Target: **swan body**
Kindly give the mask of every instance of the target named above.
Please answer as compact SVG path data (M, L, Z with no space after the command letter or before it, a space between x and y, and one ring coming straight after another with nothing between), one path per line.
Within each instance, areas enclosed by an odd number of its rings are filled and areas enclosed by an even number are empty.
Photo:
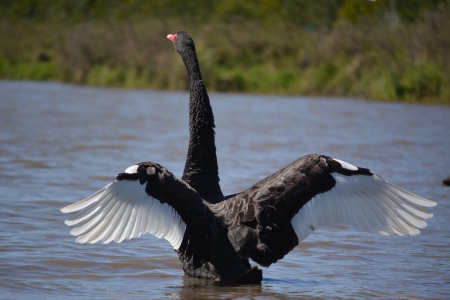
M139 163L128 168L105 187L87 198L60 209L64 213L76 213L64 222L73 227L71 234L77 236L76 243L120 242L148 233L167 240L178 253L183 269L187 275L215 280L248 283L261 283L262 271L257 267L250 267L249 258L266 268L281 259L302 241L319 228L336 224L347 224L358 230L386 235L416 235L427 225L424 220L434 216L425 209L434 206L435 202L413 194L385 180L371 171L325 155L313 154L304 156L238 194L225 197L220 190L214 132L214 119L206 89L203 83L192 39L186 32L182 31L168 36L184 61L190 81L190 139L185 168L181 180L159 164L151 162Z

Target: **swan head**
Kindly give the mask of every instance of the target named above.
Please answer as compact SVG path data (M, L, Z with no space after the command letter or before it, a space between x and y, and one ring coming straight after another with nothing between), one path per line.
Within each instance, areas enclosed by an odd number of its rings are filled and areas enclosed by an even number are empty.
M195 53L195 46L193 40L189 34L185 31L179 31L178 33L172 34L167 35L167 38L171 41L172 41L177 52L181 54L183 52L188 49L194 50Z

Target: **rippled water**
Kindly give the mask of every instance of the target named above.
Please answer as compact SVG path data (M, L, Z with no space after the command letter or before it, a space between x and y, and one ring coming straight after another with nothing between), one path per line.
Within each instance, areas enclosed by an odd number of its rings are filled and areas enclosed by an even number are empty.
M61 207L84 198L107 184L115 175L134 163L149 160L162 164L178 175L182 174L188 141L188 93L94 88L51 83L0 81L0 298L59 298L172 298L177 299L226 298L251 298L262 299L298 297L305 298L450 298L450 187L442 186L441 181L450 175L450 107L371 102L342 99L319 99L300 97L260 96L225 94L211 94L216 121L216 135L222 190L227 194L238 192L307 153L323 153L365 167L408 190L438 202L437 206L431 209L435 216L428 221L429 226L417 237L387 237L357 232L344 226L339 226L318 230L280 262L264 270L264 278L261 286L230 286L213 284L207 281L184 277L176 254L167 242L149 235L119 244L77 245L64 222L66 216L58 211Z

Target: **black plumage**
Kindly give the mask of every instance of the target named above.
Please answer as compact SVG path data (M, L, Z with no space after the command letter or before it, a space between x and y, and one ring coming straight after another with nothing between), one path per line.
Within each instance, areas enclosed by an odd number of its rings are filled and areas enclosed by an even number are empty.
M214 117L207 91L203 81L196 53L194 41L186 31L181 31L172 36L175 49L180 55L184 63L189 78L190 88L189 117L189 127L190 135L188 151L182 179L190 185L209 203L216 203L224 199L219 183L218 167L215 142ZM208 263L202 269L193 271L191 263L182 256L180 258L184 272L190 276L220 280L234 280L249 271L251 267L246 259L241 259L234 251L228 239L226 230L221 230L218 235L221 244L220 251L216 254L214 265ZM256 274L256 281L260 281L262 276ZM257 269L251 272L261 273ZM218 272L216 267L223 271ZM236 270L230 273L229 270Z
M224 198L219 183L218 167L216 154L214 125L214 117L206 88L203 82L193 40L185 31L179 31L177 36L173 41L175 49L181 56L186 68L189 77L190 89L189 116L189 122L190 138L187 156L182 178L185 181L198 191L201 196L211 202L216 202Z
M193 268L199 268L204 262L209 262L217 250L218 238L217 222L214 216L207 206L205 206L201 197L195 190L183 181L174 176L170 171L158 164L153 162L143 162L136 165L136 173L120 173L116 178L117 181L139 181L140 185L145 186L145 192L151 197L156 199L162 204L166 203L176 211L186 225L185 233L180 248L176 251L186 260L190 260Z
M65 222L68 226L78 225L71 233L78 236L77 241L81 243L103 241L107 243L111 241L120 242L148 232L168 240L178 253L185 273L190 276L219 281L229 281L241 283L261 283L262 271L256 267L251 267L248 258L267 267L281 259L316 229L338 223L348 224L359 230L384 234L415 235L427 224L422 220L432 217L422 206L435 206L434 202L412 194L384 180L367 169L357 167L325 155L316 154L306 155L242 192L224 197L220 188L215 143L214 118L208 95L202 78L192 38L183 30L176 34L168 36L183 59L190 81L189 129L190 133L189 147L183 176L181 180L161 165L151 162L138 163L119 174L113 182L88 198L61 209L64 213L77 212Z
M299 241L292 227L291 220L307 202L317 195L329 191L335 186L336 180L330 175L335 172L347 175L372 175L369 170L361 168L355 171L345 169L339 163L328 156L315 154L302 157L270 176L262 180L243 192L218 204L209 205L216 216L228 230L228 236L235 250L241 257L250 258L263 266L267 266L281 259L297 245Z

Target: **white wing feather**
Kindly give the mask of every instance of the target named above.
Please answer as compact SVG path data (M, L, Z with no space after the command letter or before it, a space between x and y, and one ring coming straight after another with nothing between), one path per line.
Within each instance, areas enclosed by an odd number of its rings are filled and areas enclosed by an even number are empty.
M349 225L360 231L380 233L384 235L396 234L401 235L416 235L420 233L419 228L424 228L427 224L421 219L427 219L434 216L423 208L435 206L436 203L408 192L397 186L386 181L377 175L358 175L348 176L333 172L332 177L336 180L336 185L329 191L317 195L302 207L291 222L300 243L315 230L322 227L334 225L339 223Z
M113 242L120 243L124 240L138 237L144 233L150 233L160 238L166 238L175 250L180 247L184 234L186 226L176 211L166 203L163 204L145 192L145 185L141 185L138 181L123 180L121 181L115 180L108 185L89 197L60 209L64 213L77 212L64 222L69 226L77 226L71 231L72 235L77 236L76 243L95 243L101 240L105 243Z

